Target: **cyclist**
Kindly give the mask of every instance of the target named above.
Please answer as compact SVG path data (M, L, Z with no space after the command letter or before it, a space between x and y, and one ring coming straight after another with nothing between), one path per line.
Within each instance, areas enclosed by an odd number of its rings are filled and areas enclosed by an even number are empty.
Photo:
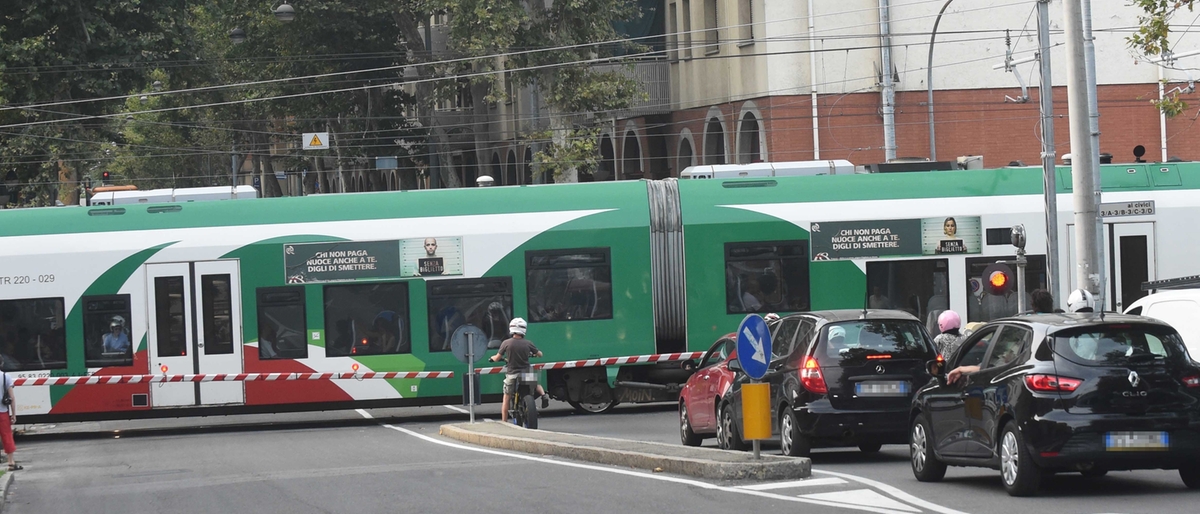
M529 362L530 357L543 357L542 352L530 341L525 338L528 323L520 317L512 319L509 325L510 338L502 342L497 353L489 359L494 362L503 358L507 361L504 370L506 374L503 385L503 395L501 417L502 422L508 422L509 405L520 384L520 374L532 371ZM540 383L537 387L537 396L541 398L541 408L547 408L549 404L549 399Z

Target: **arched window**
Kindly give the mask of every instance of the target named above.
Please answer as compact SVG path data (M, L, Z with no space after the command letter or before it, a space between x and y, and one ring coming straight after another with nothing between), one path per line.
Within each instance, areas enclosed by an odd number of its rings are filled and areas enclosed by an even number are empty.
M525 151L524 162L524 170L523 177L525 185L534 183L533 176L534 171L533 166L533 153L531 148L527 147Z
M622 170L622 179L641 179L644 175L642 167L642 162L639 142L636 133L631 130L625 133L623 149Z
M506 170L505 185L515 185L520 183L518 179L518 170L515 151L510 149L508 153L508 161L506 165Z
M493 179L495 185L502 185L504 184L500 154L497 152L493 152L491 171L489 174ZM474 182L471 186L477 185Z
M742 164L757 162L761 161L759 124L753 113L747 112L743 117L739 125L738 144L738 162Z
M594 179L598 181L614 180L616 171L615 155L615 151L612 140L607 134L601 136L600 149L601 158ZM584 181L581 175L580 182Z
M710 165L726 163L725 150L725 139L723 129L719 119L715 118L710 118L706 125L705 133L704 156L704 164Z
M690 140L686 138L681 138L679 147L677 172L676 175L688 167L694 165L694 158L692 144Z

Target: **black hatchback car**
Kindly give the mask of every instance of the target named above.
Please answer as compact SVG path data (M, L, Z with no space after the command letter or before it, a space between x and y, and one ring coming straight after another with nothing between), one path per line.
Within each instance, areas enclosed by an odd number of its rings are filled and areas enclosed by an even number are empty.
M932 379L926 364L936 356L932 342L920 321L906 312L891 310L833 310L788 315L772 325L772 360L762 380L770 384L773 433L780 435L781 449L785 455L807 456L811 448L819 446L856 446L866 452L877 452L882 444L907 442L907 417L914 391ZM749 379L734 360L729 362L730 369L740 371L718 410L717 437L720 448L742 449L741 388Z
M949 465L999 468L1004 486L1013 496L1034 495L1044 474L1077 470L1087 476L1100 476L1110 470L1177 469L1188 488L1200 488L1200 369L1189 357L1176 330L1150 318L1109 313L1027 315L993 321L970 334L945 362L930 365L937 376L915 394L910 417L910 443L913 473L919 481L939 481ZM945 372L962 367L958 374Z

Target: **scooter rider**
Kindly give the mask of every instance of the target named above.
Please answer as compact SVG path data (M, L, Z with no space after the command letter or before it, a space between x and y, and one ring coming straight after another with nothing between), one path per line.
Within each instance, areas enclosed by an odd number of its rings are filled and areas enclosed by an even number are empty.
M520 384L520 374L532 371L529 362L530 357L542 357L543 353L530 341L525 338L527 324L525 320L519 317L512 319L509 325L510 338L502 342L497 353L491 357L490 361L496 362L503 358L507 361L504 370L506 374L503 385L503 395L501 415L502 422L507 422L510 402ZM541 408L547 408L549 404L549 399L540 383L537 387L537 394L541 399Z

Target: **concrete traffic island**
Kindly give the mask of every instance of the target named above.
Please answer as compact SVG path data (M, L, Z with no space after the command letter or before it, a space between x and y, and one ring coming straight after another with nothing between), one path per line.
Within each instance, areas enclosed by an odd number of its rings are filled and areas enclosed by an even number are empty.
M441 435L471 444L541 455L550 455L569 459L719 480L775 480L808 478L811 473L811 461L807 458L796 458L763 454L761 459L755 460L752 453L590 436L526 429L510 424L494 422L443 424L440 429Z

